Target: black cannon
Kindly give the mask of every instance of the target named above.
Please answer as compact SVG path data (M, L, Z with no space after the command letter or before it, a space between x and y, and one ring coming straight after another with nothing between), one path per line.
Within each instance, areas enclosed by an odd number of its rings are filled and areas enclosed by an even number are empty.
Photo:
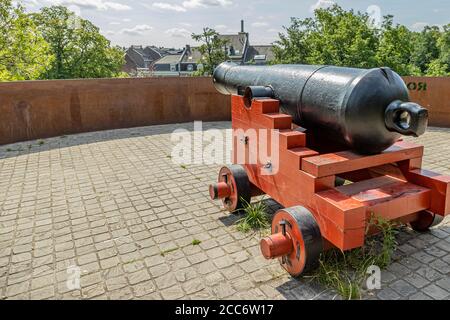
M398 140L401 135L420 136L425 132L428 121L428 113L426 109L415 103L410 102L407 88L400 76L388 68L363 69L328 66L298 65L242 66L226 62L218 66L214 73L214 84L217 90L224 94L239 94L244 96L247 106L251 105L251 99L259 97L271 97L280 100L282 112L292 116L294 123L318 134L337 141L360 153L367 154L379 153L389 147Z

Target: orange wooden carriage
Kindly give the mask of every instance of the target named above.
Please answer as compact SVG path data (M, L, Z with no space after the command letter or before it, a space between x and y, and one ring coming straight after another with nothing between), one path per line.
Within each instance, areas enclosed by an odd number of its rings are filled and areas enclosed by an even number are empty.
M234 95L232 99L233 153L233 165L222 168L219 173L218 182L209 187L212 199L222 199L225 208L232 212L242 209L253 195L267 194L286 208L276 212L272 222L272 235L261 241L261 251L267 259L279 258L281 264L292 276L297 276L316 267L321 251L335 246L343 251L359 247L364 244L367 224L372 215L409 224L415 230L424 231L450 213L450 177L422 169L423 146L400 140L382 153L371 155L360 155L347 150L328 152L329 146L314 143L315 137L300 128L294 128L291 116L280 113L278 100L264 98L253 100L250 108L245 107L243 97ZM257 158L257 163L247 161L264 143L270 146L273 134L278 135L278 161ZM268 129L266 134L264 130L256 130L256 136L246 135L247 129ZM244 161L239 161L238 150L245 151ZM340 181L352 182L344 185Z

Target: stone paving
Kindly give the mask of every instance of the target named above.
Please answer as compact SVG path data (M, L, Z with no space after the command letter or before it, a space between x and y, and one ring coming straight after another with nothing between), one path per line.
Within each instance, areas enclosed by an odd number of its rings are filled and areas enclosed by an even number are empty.
M207 187L216 177L219 165L196 165L180 166L171 161L171 132L176 128L192 128L192 124L146 127L81 134L0 146L0 299L288 299L333 299L337 296L307 279L295 280L288 276L275 261L267 262L259 252L259 234L248 235L235 230L236 217L222 211L218 203L209 200ZM398 235L399 245L394 262L382 275L382 288L365 297L375 299L450 299L450 224L447 220L429 233L421 234L405 229ZM428 133L418 140L426 145L425 167L450 175L450 129L430 128ZM229 122L205 123L204 128L229 129ZM81 272L80 288L76 289L76 280L77 266ZM271 203L272 210L276 210L277 204Z

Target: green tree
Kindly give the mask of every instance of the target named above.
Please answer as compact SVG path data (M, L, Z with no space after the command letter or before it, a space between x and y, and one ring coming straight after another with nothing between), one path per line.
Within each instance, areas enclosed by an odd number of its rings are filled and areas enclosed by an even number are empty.
M440 52L438 45L438 43L441 33L437 26L426 26L422 32L415 34L413 46L414 46L411 59L412 64L417 67L421 74L426 74L429 67L430 63L439 58Z
M199 72L201 72L204 74L212 75L216 67L221 63L227 60L228 56L224 48L226 47L227 41L219 38L219 34L213 29L206 27L201 34L192 34L192 39L201 43L198 49L202 56L201 61L200 61L203 65L203 70Z
M23 7L19 6L14 6L10 0L0 0L0 81L23 80L31 80L39 78L50 64L52 60L52 56L49 49L49 45L38 31L35 25L28 15L24 13Z
M55 58L45 75L47 79L89 78L114 77L121 75L121 69L124 63L124 54L123 50L117 47L112 47L109 40L99 33L99 29L89 21L78 17L64 6L53 6L44 8L38 13L32 16L47 42L51 45L51 49Z
M393 16L389 15L384 18L384 20L380 34L379 45L377 51L376 58L378 66L386 66L391 68L401 75L408 75L412 73L411 59L411 55L413 51L412 43L414 38L413 34L409 29L402 25L393 25Z
M441 76L446 75L450 75L450 24L446 24L448 25L443 26L443 32L441 32L441 36L438 40L438 48L440 52L439 55L438 61L434 60L429 64L428 69L427 75L437 75ZM440 72L436 72L435 68L435 64L437 64L441 70Z
M446 76L450 75L448 64L443 63L440 59L436 59L431 61L428 65L426 76Z
M356 13L352 10L346 11L337 5L328 8L315 10L313 18L307 18L303 20L296 18L291 18L291 25L285 29L286 33L280 35L280 40L275 43L274 53L276 63L293 63L322 64L342 66L361 67L366 68L376 66L376 53L378 42L377 34L376 30L370 28L368 22L369 18L367 14Z

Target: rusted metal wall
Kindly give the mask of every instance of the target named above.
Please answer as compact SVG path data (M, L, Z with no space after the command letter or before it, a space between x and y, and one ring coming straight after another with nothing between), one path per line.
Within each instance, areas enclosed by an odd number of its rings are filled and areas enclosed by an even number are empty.
M202 77L188 78L169 78L67 80L0 83L0 144L81 132L161 124L188 122L196 120L211 121L230 120L230 98L218 93L213 86L211 78Z
M188 78L169 77L165 78L71 80L37 81L0 83L0 144L81 132L161 124L187 122L196 120L211 121L230 120L230 98L217 92L212 84L211 78L202 77ZM411 99L428 108L430 112L430 125L450 127L450 78L404 77L410 91Z
M409 90L411 100L427 108L429 112L429 124L433 126L450 127L450 77L404 77L404 80Z

